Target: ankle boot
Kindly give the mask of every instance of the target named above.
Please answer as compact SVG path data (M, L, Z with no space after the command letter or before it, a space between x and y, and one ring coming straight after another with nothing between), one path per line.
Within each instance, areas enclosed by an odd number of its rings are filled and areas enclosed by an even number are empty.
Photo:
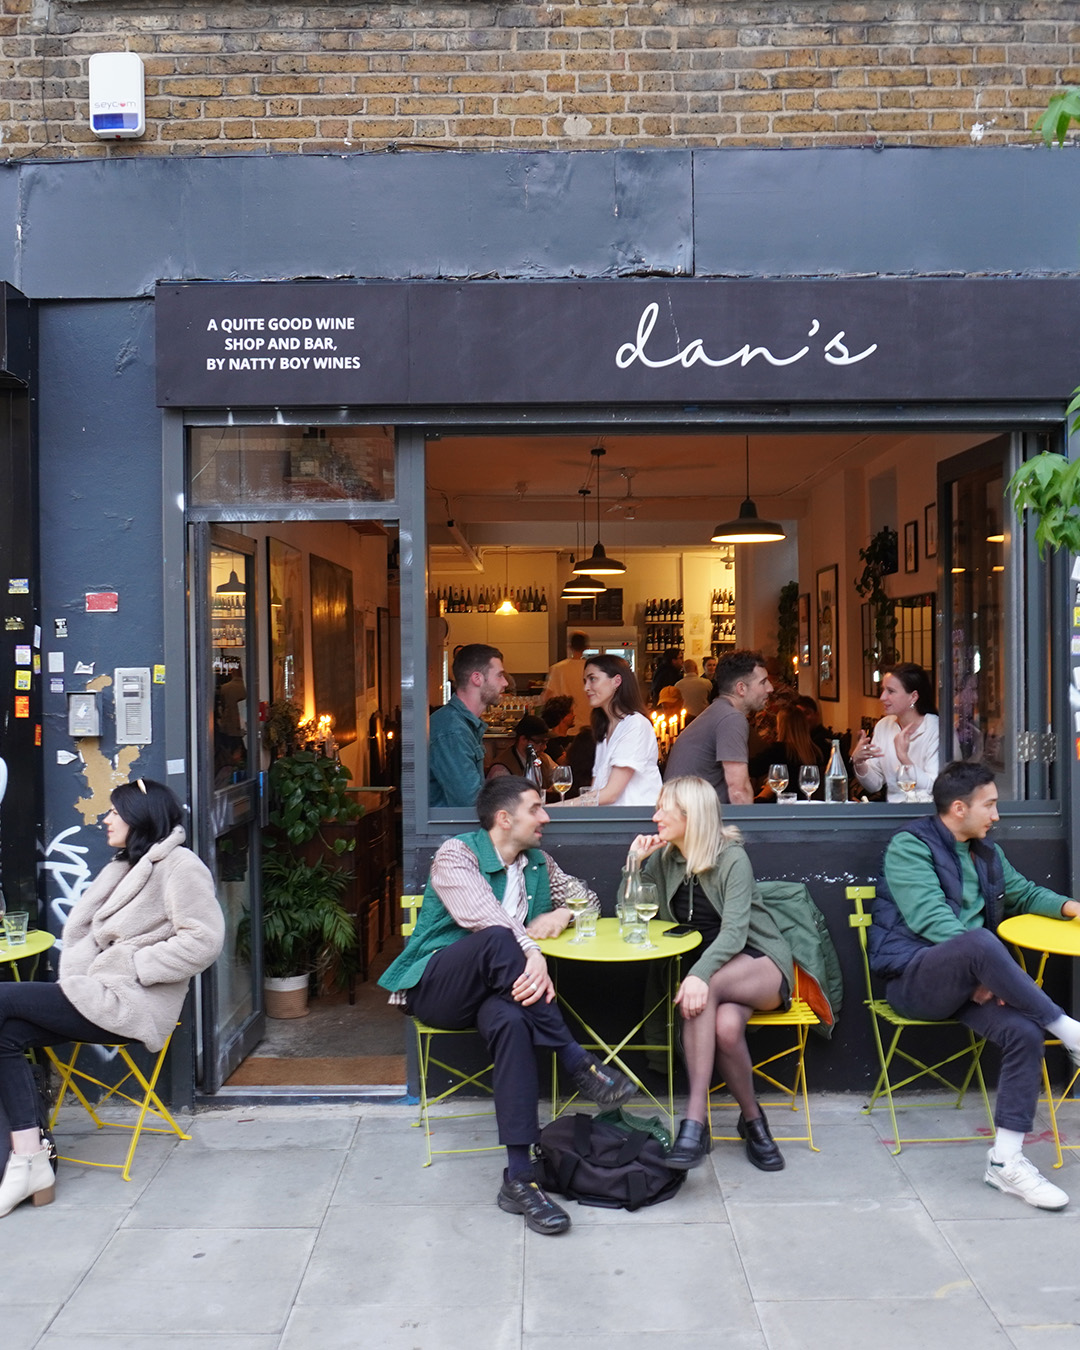
M49 1151L47 1147L32 1154L10 1154L0 1186L0 1217L5 1216L26 1199L31 1199L35 1206L52 1203L55 1193L55 1179L49 1160Z
M758 1118L747 1121L741 1112L737 1124L737 1131L740 1137L744 1139L748 1159L758 1169L768 1171L778 1171L783 1169L785 1165L782 1155L771 1135L766 1117L762 1111Z

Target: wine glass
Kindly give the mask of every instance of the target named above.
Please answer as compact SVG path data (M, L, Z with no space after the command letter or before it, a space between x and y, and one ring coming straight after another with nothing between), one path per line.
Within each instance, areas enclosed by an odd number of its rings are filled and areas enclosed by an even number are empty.
M787 786L789 779L789 771L786 764L779 763L770 765L768 773L768 783L777 799Z
M575 886L567 892L564 898L564 903L576 920L577 916L587 908L591 902L591 898L582 886ZM575 929L575 936L569 940L571 945L581 945L585 940Z
M914 801L914 792L917 780L915 768L912 764L900 764L897 779L898 786L904 794L905 798L908 802Z
M799 778L799 787L808 801L818 789L820 782L820 771L818 765L804 765L800 767Z
M658 893L654 883L642 880L635 902L635 911L637 919L644 924L644 931L640 945L643 950L656 950L658 945L650 941L648 925L649 921L656 917L659 908Z
M573 785L573 776L571 767L564 765L556 765L552 773L551 789L559 795L560 801L564 799L566 794Z

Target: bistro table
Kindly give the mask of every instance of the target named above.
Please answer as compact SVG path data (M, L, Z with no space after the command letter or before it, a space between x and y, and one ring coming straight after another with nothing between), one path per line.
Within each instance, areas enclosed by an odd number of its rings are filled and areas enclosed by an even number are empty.
M1022 967L1027 971L1026 951L1040 954L1035 972L1028 971L1038 985L1042 986L1046 965L1050 955L1060 955L1075 958L1080 957L1080 919L1060 919L1034 914L1021 914L1007 918L998 926L997 933L1000 938L1013 946ZM1058 1132L1057 1111L1080 1075L1080 1068L1075 1070L1061 1095L1055 1104L1044 1060L1043 1076L1057 1157L1055 1168L1063 1164L1062 1149L1074 1150L1080 1148L1080 1144L1062 1144ZM1049 1038L1047 1044L1060 1044L1055 1039Z
M589 1039L584 1046L603 1055L604 1063L615 1063L660 1110L666 1110L674 1130L674 1007L672 1001L678 984L679 958L701 944L701 934L694 932L673 938L663 936L665 930L673 926L670 920L653 920L649 925L649 939L655 944L652 949L624 942L620 935L618 918L598 919L596 936L579 944L571 943L575 928L570 927L557 937L539 941L538 946L545 957L565 961L628 965L658 961L663 963L662 993L645 1008L643 1014L615 1044L608 1044L558 989L558 963L553 976L560 1004L582 1028ZM621 1058L624 1051L660 1051L666 1056L667 1076L667 1103L666 1107ZM650 1017L661 1010L665 1013L666 1042L637 1041ZM558 1066L553 1066L552 1106L553 1117L558 1116L574 1100L575 1094L560 1103L558 1092Z
M0 939L0 964L11 964L15 981L21 981L19 962L25 959L33 959L34 964L30 973L30 979L35 977L39 956L53 946L56 939L52 934L41 930L28 931L25 943L13 946L9 945L6 940Z

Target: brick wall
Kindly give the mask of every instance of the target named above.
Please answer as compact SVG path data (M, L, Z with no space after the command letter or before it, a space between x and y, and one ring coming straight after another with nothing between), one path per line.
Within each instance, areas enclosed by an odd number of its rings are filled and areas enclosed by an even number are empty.
M912 144L1031 143L1033 123L1055 87L1080 81L1080 10L1075 3L726 3L452 3L428 7L399 4L286 4L211 6L195 3L100 4L93 0L0 0L0 154L11 157L360 150L404 143L471 149ZM88 131L86 68L91 52L137 50L147 65L147 133L138 142L100 143Z

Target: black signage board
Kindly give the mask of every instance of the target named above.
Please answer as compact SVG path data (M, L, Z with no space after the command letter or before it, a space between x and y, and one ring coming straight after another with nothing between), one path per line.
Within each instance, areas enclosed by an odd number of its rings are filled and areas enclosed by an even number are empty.
M1080 279L973 279L693 280L579 281L162 283L156 295L158 400L161 406L224 407L379 405L420 406L471 405L1064 400L1077 382L1080 344Z

